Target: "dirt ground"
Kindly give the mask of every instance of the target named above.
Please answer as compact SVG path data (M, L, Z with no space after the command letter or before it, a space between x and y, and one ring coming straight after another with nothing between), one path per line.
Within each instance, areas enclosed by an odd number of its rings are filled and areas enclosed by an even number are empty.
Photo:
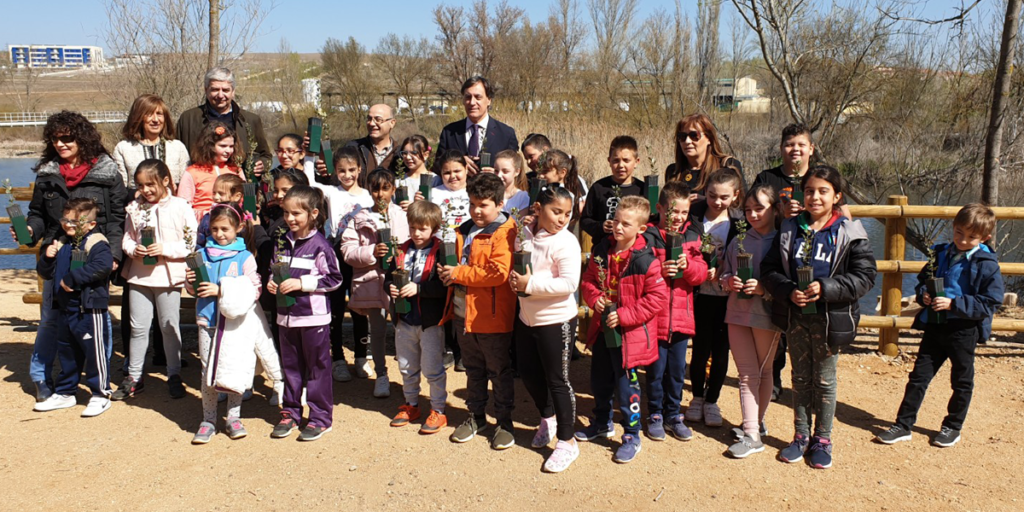
M539 418L522 384L516 386L516 447L503 452L492 451L484 437L460 446L447 441L452 427L437 436L419 436L414 428L390 429L388 421L402 401L397 363L389 356L392 397L373 399L370 380L335 384L335 430L313 444L268 438L278 412L263 398L270 393L267 383L258 377L255 399L245 403L241 412L250 436L233 442L220 433L208 446L191 446L190 439L201 418L198 360L192 352L183 376L190 393L184 400L170 400L159 371L149 373L147 391L91 420L78 417L89 395L84 388L78 393L79 407L48 413L34 413L27 369L39 310L21 303L21 293L36 285L32 273L3 270L0 279L0 408L0 510L51 510L69 505L88 510L287 510L301 509L396 510L663 510L953 510L1010 511L1024 509L1020 477L1024 469L1024 344L1001 339L978 350L976 393L962 441L952 449L936 449L927 443L938 430L949 395L948 366L938 375L925 402L911 442L888 447L871 442L872 436L892 422L913 358L887 362L873 352L874 337L866 336L840 359L839 405L836 419L834 468L823 471L778 462L774 457L793 435L789 392L768 410L768 450L741 461L723 455L740 418L735 366L731 367L721 403L726 424L721 428L696 427L692 442L643 440L643 451L633 463L619 466L610 459L617 442L581 444L582 455L567 472L554 476L540 471L549 450L528 448ZM589 388L589 356L573 363L572 378L576 392L580 427L593 406ZM449 420L456 424L465 418L464 374L450 372ZM900 340L911 357L916 351L916 338ZM116 338L113 368L121 368L120 340Z

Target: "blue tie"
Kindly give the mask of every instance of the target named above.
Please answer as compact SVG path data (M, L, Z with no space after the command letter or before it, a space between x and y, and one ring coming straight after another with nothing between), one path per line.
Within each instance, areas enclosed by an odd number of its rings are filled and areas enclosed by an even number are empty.
M473 123L470 128L471 130L471 134L470 139L468 145L468 155L474 157L479 156L480 149L479 130L479 126Z

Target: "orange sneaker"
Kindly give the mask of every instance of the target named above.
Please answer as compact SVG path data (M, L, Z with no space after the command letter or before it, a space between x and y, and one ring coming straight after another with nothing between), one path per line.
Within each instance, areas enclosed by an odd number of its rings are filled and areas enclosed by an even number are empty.
M420 434L433 434L438 432L443 428L447 426L447 420L445 415L431 409L431 412L425 423L424 423L419 431Z
M419 408L416 406L405 404L399 407L399 413L394 417L390 423L391 427L402 427L420 418L421 414Z

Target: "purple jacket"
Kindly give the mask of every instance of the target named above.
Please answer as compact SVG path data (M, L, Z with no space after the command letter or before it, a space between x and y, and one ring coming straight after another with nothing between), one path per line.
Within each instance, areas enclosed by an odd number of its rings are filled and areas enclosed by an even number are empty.
M290 262L290 277L300 279L302 286L301 290L290 294L297 300L294 305L288 308L278 307L277 324L283 327L304 327L329 325L331 321L331 311L328 293L342 285L342 277L334 250L325 237L316 230L304 239L295 240L293 233L289 231L285 237L286 246L281 253L275 248L275 261Z

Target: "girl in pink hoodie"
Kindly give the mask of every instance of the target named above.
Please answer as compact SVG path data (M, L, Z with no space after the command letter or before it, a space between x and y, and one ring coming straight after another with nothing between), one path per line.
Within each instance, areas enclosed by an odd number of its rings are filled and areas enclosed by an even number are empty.
M520 313L516 321L515 334L519 372L541 415L540 426L532 442L534 448L545 448L555 436L559 438L556 447L543 466L547 472L562 472L579 456L579 449L573 436L576 413L574 392L569 379L569 365L576 331L577 305L574 295L580 282L580 244L567 227L572 217L574 206L572 195L562 186L549 186L539 194L531 212L537 219L529 226L518 225L517 252L528 252L531 256L530 265L522 275L513 269L509 283L520 295Z
M389 308L390 300L384 288L384 268L395 255L396 249L410 237L405 210L391 201L396 188L393 174L385 169L376 169L367 176L367 186L375 203L373 209L361 209L343 231L341 249L344 261L353 268L351 288L348 306L353 312L368 316L370 327L370 345L376 378L373 396L384 399L390 395L390 383L387 373L385 350L386 323L384 310ZM390 240L379 239L382 229L390 229Z

